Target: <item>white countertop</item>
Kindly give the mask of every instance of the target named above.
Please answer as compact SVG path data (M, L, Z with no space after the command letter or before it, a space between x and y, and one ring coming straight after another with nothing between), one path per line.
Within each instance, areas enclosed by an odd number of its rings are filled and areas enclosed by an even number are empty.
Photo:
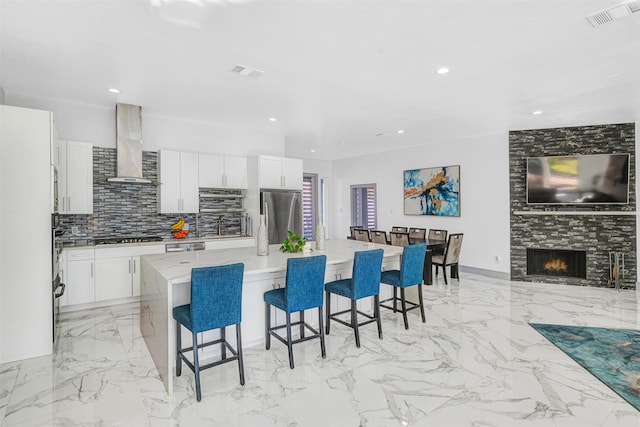
M242 262L245 266L244 275L285 271L287 259L293 257L305 257L319 255L327 255L327 265L351 262L354 256L354 252L375 249L384 249L384 257L389 257L401 255L403 251L402 247L363 242L362 241L346 240L326 240L326 250L291 254L292 253L281 253L279 249L280 245L270 245L269 256L256 256L256 246L241 248L218 250L169 253L143 256L150 266L168 282L178 283L190 281L191 269L195 267L217 266ZM311 247L316 246L312 242Z

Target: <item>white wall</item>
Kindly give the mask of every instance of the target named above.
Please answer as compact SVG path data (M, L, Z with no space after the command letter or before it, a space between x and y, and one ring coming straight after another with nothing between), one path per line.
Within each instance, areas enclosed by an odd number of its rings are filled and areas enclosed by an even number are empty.
M510 272L509 257L510 250L509 177L508 131L500 134L484 135L460 141L436 144L341 160L333 162L331 226L330 238L343 238L349 234L350 218L350 185L375 183L377 187L378 228L389 231L394 225L414 227L445 229L450 233L464 232L464 240L460 263L465 266L505 273ZM461 217L406 216L403 212L403 170L460 164L460 201ZM501 260L497 263L496 256Z
M284 156L284 136L276 132L260 132L213 122L204 122L150 114L142 105L143 145L145 151L155 151L159 149L169 149L186 151L216 153L243 156L251 156L259 154ZM6 94L6 100L9 105L53 111L59 139L85 141L101 147L116 147L115 103L108 108L72 103L66 101L27 97L14 94Z
M52 252L50 211L51 205L50 125L51 115L48 111L40 111L0 106L0 181L3 185L0 193L0 363L51 354L52 350L52 284L51 256Z

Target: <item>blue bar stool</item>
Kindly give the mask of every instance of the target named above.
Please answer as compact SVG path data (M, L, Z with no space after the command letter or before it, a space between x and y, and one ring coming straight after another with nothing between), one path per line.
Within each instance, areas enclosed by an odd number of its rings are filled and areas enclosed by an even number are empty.
M192 269L191 278L191 303L173 308L173 317L176 321L176 377L181 375L182 359L195 374L197 402L201 400L200 371L220 364L238 360L241 386L245 384L241 337L241 310L244 263ZM198 349L215 344L221 344L221 359L203 366L199 366L198 355ZM197 344L197 333L220 328L220 339L201 344ZM237 351L226 340L224 327L235 324L236 329ZM192 333L193 347L181 348L181 325L188 329ZM185 356L185 352L193 351L193 363ZM227 357L226 349L232 353L233 357Z
M407 312L414 309L419 308L421 312L422 322L426 322L423 302L422 287L422 278L424 263L426 252L426 244L417 244L404 247L400 270L392 270L381 272L381 283L394 286L394 294L392 298L380 302L380 306L397 311L397 289L400 289L402 311L405 329L409 329L407 316ZM405 289L412 286L418 286L419 302L415 303L410 301L406 301L405 294ZM383 304L389 301L393 301L393 307ZM407 304L411 305L407 309Z
M275 289L265 292L263 298L265 302L265 339L266 349L270 350L271 335L286 345L288 349L290 369L294 368L292 345L315 338L320 338L322 359L326 357L325 343L323 328L323 291L326 262L326 255L309 257L287 259L286 280L285 288ZM304 310L318 307L319 332L304 322ZM271 305L286 313L286 325L271 326ZM300 325L300 339L292 339L291 326ZM291 313L299 312L300 318L298 322L291 323ZM279 335L275 330L286 328L287 335L286 339ZM305 328L311 331L313 335L305 336Z
M382 332L379 307L379 295L382 261L384 252L383 249L355 252L352 278L339 280L326 283L325 288L327 306L326 313L326 334L330 334L330 319L354 329L356 346L360 347L359 327L373 322L377 323L379 339L382 339ZM330 314L330 297L332 293L351 299L350 309ZM374 296L374 312L373 316L357 310L357 300L371 296ZM351 312L351 322L346 322L336 316ZM358 314L370 319L360 323L357 318Z

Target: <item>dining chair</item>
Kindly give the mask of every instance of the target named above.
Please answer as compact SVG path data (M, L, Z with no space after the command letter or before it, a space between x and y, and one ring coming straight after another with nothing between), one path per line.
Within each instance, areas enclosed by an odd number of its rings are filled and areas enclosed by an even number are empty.
M326 357L325 343L323 325L323 297L324 281L327 257L323 255L299 258L289 258L287 262L285 288L270 290L264 293L263 298L265 302L265 339L266 349L270 350L271 335L288 346L288 351L290 368L294 369L293 345L302 342L316 338L320 339L321 352L322 358ZM271 327L271 305L285 312L286 316L286 324ZM318 308L319 330L315 329L304 321L304 311L313 308ZM300 338L293 340L292 335L292 326L300 326ZM291 323L291 314L298 312L300 317L298 322ZM286 338L279 335L276 331L286 327ZM305 336L305 328L311 331L314 335Z
M370 233L372 243L388 244L387 235L385 231L376 230L372 230Z
M409 231L409 237L410 241L424 242L426 234L426 229L424 228L410 228Z
M354 240L356 239L355 235L355 231L356 229L360 229L363 227L361 226L350 226L350 235L349 239Z
M372 250L355 252L353 266L352 277L348 279L343 279L326 283L325 288L326 314L326 335L330 334L330 321L332 320L354 329L356 347L360 347L359 327L373 322L377 323L379 339L382 339L382 328L380 319L379 296L382 262L384 252L383 248ZM336 294L351 300L350 309L331 313L330 294ZM357 300L374 296L373 316L357 310ZM350 322L346 322L338 317L346 312L351 314ZM358 323L358 313L369 320Z
M396 232L408 232L408 227L394 226L393 226L391 231Z
M241 336L242 292L244 264L238 263L222 266L193 268L191 274L191 303L173 308L172 313L176 323L176 377L181 375L183 360L195 375L197 401L201 401L201 394L200 371L221 364L237 360L239 365L240 385L245 384ZM198 351L204 347L220 343L221 359L201 367L198 358ZM209 342L197 344L197 335L202 332L216 329L220 329L220 338ZM226 341L225 326L236 325L236 350ZM192 333L192 347L182 348L181 339L181 325ZM188 352L192 352L193 363L184 354ZM233 357L227 357L226 349L232 353Z
M408 311L419 308L421 313L422 323L426 322L423 300L422 289L422 279L424 263L426 252L426 244L418 244L405 246L401 260L400 270L390 270L381 272L381 283L390 285L394 287L393 297L380 302L380 306L397 312L397 290L400 289L401 310L403 317L405 329L409 329L407 315ZM406 301L405 289L412 286L418 286L418 302ZM383 304L393 300L393 307ZM406 307L408 303L411 307Z
M450 266L450 274L451 278L456 278L459 280L458 268L459 258L463 237L463 233L457 233L449 235L449 239L443 255L436 255L432 257L432 264L435 268L436 278L438 274L438 267L442 267L445 284L448 284L446 273L446 266Z
M410 244L409 239L409 234L406 232L392 232L394 231L390 232L390 239L391 245L396 246L406 246Z
M368 229L356 229L355 232L356 240L360 241L369 242L371 241L370 235Z
M448 232L447 230L429 229L428 238L429 241L441 241L446 242L447 240L447 236ZM443 255L444 253L444 248L442 249L434 249L433 251L433 255Z
M447 239L447 230L429 229L428 238L430 240L441 240L446 241Z

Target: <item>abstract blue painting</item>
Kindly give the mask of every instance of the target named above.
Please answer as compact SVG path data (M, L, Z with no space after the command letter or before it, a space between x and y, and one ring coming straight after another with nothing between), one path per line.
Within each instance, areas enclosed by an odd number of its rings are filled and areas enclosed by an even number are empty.
M460 216L460 165L418 169L404 171L404 214L409 215Z

